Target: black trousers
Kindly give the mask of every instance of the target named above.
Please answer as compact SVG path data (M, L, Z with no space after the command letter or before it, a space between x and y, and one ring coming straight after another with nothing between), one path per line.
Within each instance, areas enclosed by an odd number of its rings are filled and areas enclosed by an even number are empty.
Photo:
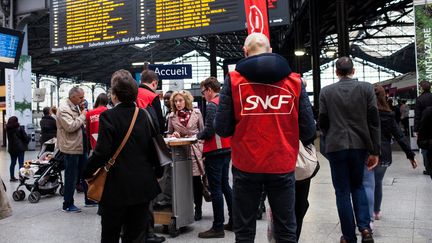
M277 243L296 243L296 237L295 199L295 179L294 172L283 174L274 174L250 173L244 172L232 167L233 179L233 225L236 243L245 243L254 242L256 230L256 220L257 212L263 187L267 195L272 212L274 223L275 238Z
M123 229L122 243L144 243L146 240L147 230L149 222L149 203L145 202L140 204L122 207L111 207L101 206L100 208L102 229L101 238L101 243L118 243L119 241L121 229Z
M295 186L296 189L295 194L295 209L297 225L297 232L296 230L297 241L299 241L300 236L302 228L303 219L309 207L308 196L310 188L311 179L305 179L307 180L300 181L296 181Z
M194 198L195 210L196 212L200 212L202 211L203 195L203 185L201 180L201 176L194 176L193 179L192 184L193 182L193 192Z

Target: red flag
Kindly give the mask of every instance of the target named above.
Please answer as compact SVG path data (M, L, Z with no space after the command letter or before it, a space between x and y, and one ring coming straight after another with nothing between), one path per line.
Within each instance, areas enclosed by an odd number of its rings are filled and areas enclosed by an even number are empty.
M267 1L269 0L244 0L245 10L248 29L248 34L255 33L261 33L265 35L270 39L269 32L269 24L268 20Z

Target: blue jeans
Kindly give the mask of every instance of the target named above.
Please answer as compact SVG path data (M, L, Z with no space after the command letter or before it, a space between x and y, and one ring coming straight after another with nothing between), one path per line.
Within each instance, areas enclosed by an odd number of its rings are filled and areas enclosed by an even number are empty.
M357 240L355 232L355 219L359 230L362 231L366 229L370 230L370 218L368 204L366 194L362 183L363 179L365 163L367 156L367 150L351 149L336 152L332 152L327 154L329 158L331 170L333 185L335 189L336 197L336 202L343 235L348 242L356 242Z
M232 223L232 190L229 184L228 177L230 162L231 158L230 153L226 154L211 156L205 156L205 171L208 179L210 190L212 197L212 203L214 219L212 227L215 230L223 230L224 218L224 205L223 198L225 195L225 199L228 209L229 219L229 223Z
M374 170L369 171L367 168L367 166L364 166L364 171L363 184L368 202L369 213L371 218L371 221L374 221L373 215L374 203L375 180L375 175Z
M64 196L63 209L67 208L74 204L74 192L76 188L77 181L78 181L83 170L87 162L87 156L82 154L83 155L77 154L64 154L64 159L65 169L64 176L65 174L64 186L65 190L64 191ZM87 191L87 187L83 187L85 194L85 198L87 198L86 195Z
M384 194L382 193L383 189L382 184L384 176L388 167L378 166L374 168L375 172L375 193L374 212L378 213L379 212L381 211L382 195Z
M24 160L24 156L25 152L23 151L15 154L10 154L11 159L10 170L10 177L11 179L15 177L14 174L15 166L18 158L19 168L23 167ZM18 174L19 176L19 173Z
M273 213L274 227L276 242L297 242L296 237L296 227L297 229L295 214L295 177L294 172L282 174L248 173L238 170L233 165L232 169L233 177L233 226L235 234L235 242L254 242L256 230L256 220L257 212L263 187L267 195L270 206Z

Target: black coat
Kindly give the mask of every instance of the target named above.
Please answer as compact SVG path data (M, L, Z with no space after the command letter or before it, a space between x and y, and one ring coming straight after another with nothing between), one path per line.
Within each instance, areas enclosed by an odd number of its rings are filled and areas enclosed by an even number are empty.
M381 165L388 166L392 163L392 155L391 142L392 136L396 140L402 149L405 153L408 159L414 159L415 154L412 151L408 139L404 135L399 126L396 122L394 113L387 111L381 111L380 109L379 114L381 126L381 152L379 160Z
M56 137L57 130L56 121L52 116L48 115L49 116L43 116L40 122L41 132L41 136L40 140L41 144L55 137Z
M148 120L143 110L140 110L135 125L129 138L116 160L115 164L109 171L100 205L111 207L128 206L148 202L156 197L161 191L156 178L156 170L160 174L161 170L156 155L152 139L151 131L148 125ZM135 103L121 103L115 107L104 112L100 116L98 138L95 149L87 164L84 174L84 178L89 178L100 167L106 164L110 157L112 157L122 141L128 130L135 108Z
M7 128L8 148L8 152L11 154L18 154L16 153L24 152L27 148L28 142L29 144L29 139L23 127L19 127L17 128Z
M423 92L416 100L415 110L414 127L414 132L418 132L420 123L420 121L422 118L422 116L423 110L430 106L432 106L432 93L430 92Z
M417 143L420 148L428 150L432 150L432 106L430 106L425 109L424 109L422 114L422 118L419 124L418 137Z

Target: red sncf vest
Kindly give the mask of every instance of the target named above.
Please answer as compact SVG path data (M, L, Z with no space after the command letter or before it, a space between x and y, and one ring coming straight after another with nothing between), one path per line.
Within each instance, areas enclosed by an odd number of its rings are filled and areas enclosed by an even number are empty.
M138 88L138 93L136 101L138 107L141 108L145 109L146 107L150 105L158 94L155 93L148 90L144 88Z
M88 135L90 141L91 147L94 151L96 145L98 133L99 125L99 118L100 114L106 110L107 110L107 107L103 106L98 107L98 108L91 110L86 113L86 121L87 137Z
M288 173L294 171L296 163L299 147L299 137L298 114L299 100L301 92L301 82L300 75L296 73L292 73L280 81L270 84L256 83L250 82L243 77L236 71L230 72L233 103L236 123L235 131L231 141L232 156L233 166L244 172L255 173Z
M231 137L226 138L222 138L216 134L212 137L213 138L204 141L203 152L204 153L210 152L213 151L220 149L226 148L230 148L231 147L230 140L231 142ZM219 104L219 96L211 100L210 102L212 102L218 106Z

